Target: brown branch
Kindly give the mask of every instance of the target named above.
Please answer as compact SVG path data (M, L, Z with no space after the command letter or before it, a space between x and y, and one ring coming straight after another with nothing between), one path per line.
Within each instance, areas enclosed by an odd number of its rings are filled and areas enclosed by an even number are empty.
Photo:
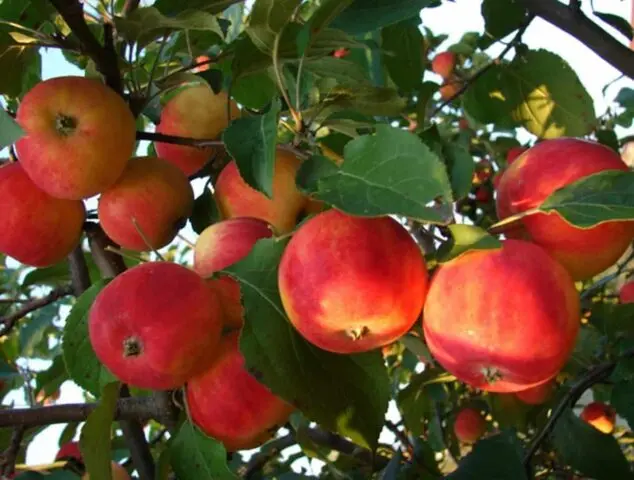
M98 70L104 77L107 85L118 93L123 95L123 86L118 63L118 57L116 51L110 45L102 46L89 28L85 20L82 3L78 0L49 0L60 14L68 26L78 39L80 43L81 50L94 61ZM108 42L107 34L106 38Z
M136 136L136 140L145 140L179 145L196 147L200 148L214 146L224 146L224 142L222 140L210 139L198 139L187 137L176 136L152 132L137 131Z
M23 437L26 430L26 427L22 425L17 425L12 434L9 445L6 450L2 453L0 463L0 471L3 476L10 477L14 474L16 459L19 452Z
M123 7L123 15L126 16L130 15L131 13L139 7L140 1L141 0L126 0Z
M71 281L75 296L79 297L83 293L91 286L91 281L83 250L80 244L68 257L69 266L71 278Z
M521 0L525 6L532 15L538 16L572 36L585 45L608 63L625 75L634 78L634 51L622 44L590 19L579 9L567 6L557 0Z
M92 256L103 277L108 278L114 278L119 274L126 270L126 266L121 256L107 250L107 247L113 247L117 248L120 247L108 237L99 225L91 222L85 222L84 229L89 240L89 245Z
M73 292L73 287L69 285L67 285L53 289L49 294L39 298L33 299L23 304L19 310L0 318L0 323L2 326L0 329L0 337L6 336L16 325L19 320L30 313L53 303L64 296L71 295Z
M124 438L129 450L133 465L137 471L141 480L153 480L155 477L155 467L154 462L150 448L146 440L141 423L136 419L130 419L128 420L120 420L119 424L123 433ZM122 385L120 393L121 398L131 398L129 389L126 385Z

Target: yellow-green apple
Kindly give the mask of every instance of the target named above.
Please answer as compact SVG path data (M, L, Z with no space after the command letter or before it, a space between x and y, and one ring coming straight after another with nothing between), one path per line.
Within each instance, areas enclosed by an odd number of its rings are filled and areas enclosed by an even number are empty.
M157 390L166 390L180 387L193 376L207 368L211 353L217 348L222 328L222 313L217 299L213 292L196 272L178 264L166 262L149 262L133 267L115 278L98 294L89 312L89 333L90 341L98 358L118 379L134 387Z
M275 395L255 378L246 368L244 359L239 349L238 332L232 332L222 337L220 344L211 366L202 374L190 380L186 387L186 402L193 422L205 433L222 442L227 450L232 451L256 448L272 437L275 432L288 418L294 409L291 405Z
M514 161L526 151L529 150L527 149L529 148L520 146L521 147L512 147L507 151L506 158L507 165L511 165Z
M206 228L199 237L194 248L194 270L204 277L209 277L213 274L238 262L247 256L257 241L272 235L269 224L262 220L249 217L237 217L216 223ZM222 276L208 281L217 294L224 313L225 327L240 328L243 323L243 314L241 302L240 288L237 281L227 276Z
M525 390L520 391L515 394L517 398L525 404L534 405L539 405L545 403L549 398L553 392L555 385L554 379Z
M101 195L98 206L98 215L101 226L109 237L124 248L139 251L158 249L170 243L186 222L192 211L194 198L192 189L187 178L180 169L165 160L155 157L138 157L131 160L117 183Z
M25 95L17 111L16 120L27 134L16 142L15 146L18 157L26 172L37 186L52 196L59 198L76 200L91 197L109 188L119 178L133 152L135 145L135 119L123 99L103 83L93 79L71 76L50 79L39 83Z
M634 303L634 280L629 280L620 288L619 293L619 299L620 303Z
M244 217L253 217L261 219L271 224L280 235L291 231L295 228L297 217L306 205L307 199L297 188L295 181L296 174L301 162L294 154L278 148L276 155L274 170L272 199L250 187L241 177L235 161L230 162L219 174L215 187L215 198L223 218Z
M184 89L169 100L162 110L160 117L160 122L156 129L157 133L199 139L216 139L228 125L231 119L237 118L240 114L239 108L234 101L229 99L226 92L215 93L208 84L199 84ZM213 153L217 151L217 147L207 147L203 148L171 144L162 142L155 142L155 148L158 156L174 164L188 176L200 170L207 162Z
M455 68L456 62L456 55L452 52L446 51L438 54L433 58L431 65L433 72L439 75L446 80L450 78Z
M611 434L614 429L616 418L616 413L614 409L605 403L599 402L592 402L584 407L579 417L584 421L603 433L607 434Z
M425 262L420 249L406 230L391 217L370 218L356 217L331 209L307 220L293 236L284 252L279 266L278 281L282 302L292 324L305 339L324 350L339 353L362 352L381 347L395 341L409 330L419 317L427 293L428 277Z
M0 251L24 264L37 267L49 266L62 260L79 244L86 210L81 200L67 200L52 197L37 187L27 175L20 163L10 163L0 167L0 210L2 217L0 224Z
M628 171L627 167L618 154L609 148L593 142L570 137L543 141L525 152L507 168L499 185L496 203L498 218L503 219L536 208L553 192L578 180L599 172L610 170ZM634 222L622 221L607 222L588 229L579 228L567 223L557 212L530 214L505 232L507 237L528 239L541 246L567 269L575 280L587 279L607 269L623 254L634 238Z
M466 443L475 443L483 436L487 428L486 421L479 411L470 407L464 407L455 416L453 428L454 428L454 432L459 441Z
M540 384L556 376L572 352L580 323L580 305L578 292L568 272L539 246L522 240L505 240L498 249L470 251L441 265L432 278L423 313L423 327L425 340L434 358L447 370L463 382L479 389L502 393L514 393Z

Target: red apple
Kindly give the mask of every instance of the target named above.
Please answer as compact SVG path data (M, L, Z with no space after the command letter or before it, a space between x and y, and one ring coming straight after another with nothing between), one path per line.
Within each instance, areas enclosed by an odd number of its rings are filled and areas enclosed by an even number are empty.
M338 58L343 58L350 54L350 50L347 48L338 48L340 49L336 49L332 54L333 57Z
M61 446L55 457L55 461L59 460L72 458L80 462L83 462L82 454L80 449L79 442L72 441L66 443Z
M473 408L468 407L460 410L457 414L454 421L454 432L459 441L466 443L475 443L483 436L487 428L486 421L480 413L480 412Z
M486 204L487 203L491 200L492 196L490 191L485 187L481 186L476 189L475 193L475 197L478 202L482 204Z
M515 394L517 398L525 404L534 405L540 405L546 402L549 398L554 390L555 384L555 380L550 380L542 384L525 390L520 391Z
M434 358L446 369L461 381L479 389L502 393L517 392L540 384L554 377L562 368L572 351L580 324L579 295L568 272L539 246L520 240L506 240L499 249L470 251L440 266L432 279L424 310L423 323L425 340Z
M175 95L163 108L160 118L160 122L156 129L157 133L199 139L217 139L232 119L239 117L240 112L236 103L227 96L226 92L215 93L208 84L199 84L187 88ZM218 151L218 147L208 147L202 148L156 142L155 147L158 156L174 164L189 176L201 169L214 153Z
M521 147L513 147L508 150L506 156L507 165L511 165L516 159L526 151L529 150L527 149L529 148L520 146Z
M127 249L141 251L161 248L170 243L185 224L192 211L194 198L192 189L187 178L175 165L156 157L139 157L130 161L125 171L116 184L101 195L98 207L99 220L106 234L117 243Z
M279 234L290 233L295 227L298 214L306 207L307 199L296 187L295 180L296 174L301 162L296 156L289 152L279 149L276 154L273 184L273 194L271 199L252 188L242 179L235 161L230 162L222 171L218 177L215 187L215 196L218 206L223 218L246 217L253 217L261 219L271 224Z
M594 142L570 138L561 138L541 142L524 153L507 168L499 185L496 205L499 219L503 219L537 207L554 191L592 174L608 170L629 170L618 154L609 148ZM557 212L548 214L539 213L525 217L517 225L506 232L507 237L528 239L541 246L567 269L575 280L586 279L600 273L615 263L634 239L634 222L620 221L603 223L589 229L583 229L571 226Z
M431 65L432 71L439 75L446 80L450 78L455 68L456 64L456 55L452 52L446 51L438 54L433 58Z
M25 95L17 111L16 120L27 134L16 142L15 148L23 168L37 186L52 196L59 198L76 200L93 196L112 186L122 173L135 147L135 119L123 99L112 90L97 80L81 77L60 77L40 82Z
M319 214L305 222L291 239L280 262L278 280L282 302L291 322L303 337L322 349L338 353L354 353L375 349L393 342L407 332L419 317L427 291L428 280L425 262L420 249L409 234L400 224L390 217L372 218L353 217L333 209Z
M238 217L219 222L208 227L202 232L197 241L194 250L194 268L202 277L207 277L238 262L247 256L255 244L260 239L270 237L272 233L269 224L262 220L248 217ZM224 313L225 325L234 328L240 328L243 323L243 313L241 303L240 288L238 282L227 276L223 276L210 281L218 296Z
M585 406L580 415L581 419L603 433L607 434L611 434L614 429L616 418L616 413L614 409L608 405L601 402L593 402Z
M620 303L624 304L629 303L634 303L634 280L630 280L624 284L619 291L619 297Z
M495 190L497 191L499 187L502 177L504 173L504 170L499 170L501 171L496 172L493 177L492 182Z
M85 215L84 204L78 200L65 200L52 197L37 187L26 174L20 163L10 163L0 167L0 210L2 217L0 224L0 251L26 265L41 267L49 266L61 261L79 244Z
M207 71L210 69L210 63L207 63L196 67L191 71L197 73ZM198 64L204 62L210 62L210 57L206 55L200 55L200 56L195 57L194 64Z
M222 327L222 314L217 298L198 274L180 265L167 262L151 262L136 266L115 278L97 295L89 314L89 327L90 341L100 361L120 380L138 388L161 390L177 388L209 365L210 355L217 347Z
M454 98L458 93L462 87L462 84L458 82L453 81L449 82L443 84L439 89L441 96L442 100L448 100Z
M275 432L288 418L294 408L280 398L272 394L267 387L260 383L246 369L244 359L239 349L237 332L233 332L223 337L212 364L205 372L189 381L186 388L186 401L193 422L205 433L222 442L227 450L232 451L256 448L272 437Z

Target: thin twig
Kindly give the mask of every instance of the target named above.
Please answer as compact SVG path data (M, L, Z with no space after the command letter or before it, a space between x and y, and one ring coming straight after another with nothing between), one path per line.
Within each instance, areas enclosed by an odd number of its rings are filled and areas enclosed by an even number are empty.
M220 146L224 146L224 141L213 139L197 139L189 137L185 137L169 135L159 133L151 132L137 131L136 136L136 140L142 140L155 141L165 143L203 148L203 147Z
M6 450L1 454L0 471L3 475L3 476L10 477L14 474L17 455L18 455L22 441L26 428L24 425L19 425L15 427L10 440L10 443Z
M133 465L137 471L141 480L153 480L155 477L155 467L154 462L150 448L146 440L142 425L138 419L128 419L126 420L120 420L119 424L123 433L124 438L129 450ZM122 385L120 393L120 398L131 398L129 389L126 385Z

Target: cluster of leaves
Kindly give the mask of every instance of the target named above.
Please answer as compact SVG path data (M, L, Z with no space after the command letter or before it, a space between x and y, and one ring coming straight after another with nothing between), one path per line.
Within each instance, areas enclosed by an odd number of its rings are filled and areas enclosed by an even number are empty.
M236 0L156 1L127 11L128 1L112 0L84 6L90 32L102 43L105 23L114 25L121 75L140 130L158 122L162 102L183 85L206 82L216 90L225 89L250 114L232 122L222 139L249 185L271 195L275 144L288 142L307 156L296 179L302 191L348 213L366 216L394 215L403 219L423 245L430 267L475 248L495 248L500 243L484 230L496 223L491 174L504 168L507 149L520 144L515 138L518 127L538 138L569 136L593 138L617 150L621 145L614 128L631 126L634 119L634 89L622 89L609 112L597 117L591 97L563 58L550 51L529 49L520 38L530 19L518 1L483 0L486 33L469 32L448 48L459 58L455 74L465 87L463 95L445 102L438 97L439 82L429 73L430 61L445 38L420 25L421 8L443 8L439 0L256 0L249 12ZM347 356L326 353L305 342L289 325L274 281L285 241L262 240L248 258L224 272L241 281L246 320L239 345L248 365L270 389L300 407L288 426L302 451L283 460L276 457L276 439L261 449L259 470L238 453L228 460L222 445L200 433L186 420L164 437L161 424L152 421L147 428L160 478L167 478L171 468L179 479L232 478L246 470L252 478L306 478L309 472L296 473L291 467L298 458L316 458L323 462L322 478L439 478L453 471L448 478L527 478L527 464L539 478L574 478L574 471L598 479L631 478L632 431L622 425L614 436L601 434L577 419L568 400L578 377L632 348L631 306L613 302L614 285L631 266L626 260L607 277L581 286L587 314L574 354L560 376L558 391L547 404L531 408L510 395L483 394L460 383L434 363L421 339L420 326L385 350ZM86 401L101 401L81 431L87 467L93 474L107 469L109 460L126 461L131 457L120 430L113 421L117 397L112 376L97 360L87 339L86 315L92 301L106 281L89 253L85 257L93 286L73 302L68 297L30 314L1 344L0 376L5 393L21 389L29 406L46 404L69 378L84 390ZM86 53L81 40L47 1L7 0L0 4L0 90L8 112L14 112L21 97L40 79L43 47L61 48L66 60L93 76L100 76L98 65ZM634 218L634 181L630 171L597 175L554 194L539 207L543 211L557 211L572 223L585 227L613 219ZM25 301L71 282L67 262L45 269L26 269L3 258L0 274L0 314L4 320ZM592 385L594 397L612 404L626 422L634 422L634 364L621 360L605 383ZM490 434L470 451L457 441L451 427L456 410L472 405L488 414ZM207 188L197 200L191 224L197 233L217 219L212 194ZM358 448L333 456L334 446L317 442L309 433L314 425L352 440ZM566 408L534 457L524 459L531 440L546 427L552 409L563 404ZM4 110L0 114L0 145L8 146L22 133ZM502 38L511 39L512 60L491 58L487 49ZM189 248L178 244L163 254L185 264ZM72 423L61 433L60 444L76 436L80 425ZM0 429L0 448L10 448L11 429ZM193 73L199 57L209 58L210 68ZM387 427L397 436L392 443L378 442ZM451 225L456 205L467 225ZM25 447L43 427L29 429L22 442ZM492 193L487 199L474 194L483 184ZM398 413L386 422L389 402L395 403ZM346 159L340 167L325 157L333 154ZM65 469L56 473L60 479L77 477ZM40 478L31 472L18 478ZM71 315L60 321L72 303ZM24 447L16 460L24 462Z

